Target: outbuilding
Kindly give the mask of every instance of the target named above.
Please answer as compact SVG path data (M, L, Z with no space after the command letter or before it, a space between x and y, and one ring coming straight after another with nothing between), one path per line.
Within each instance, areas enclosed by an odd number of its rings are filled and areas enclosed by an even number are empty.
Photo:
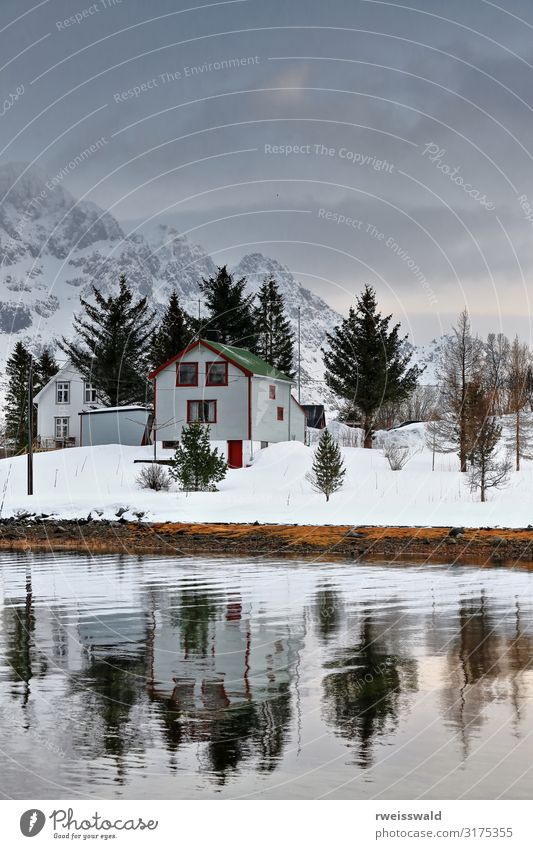
M87 446L115 444L138 446L150 444L150 432L152 424L153 415L151 407L140 405L130 405L115 407L104 407L84 410L79 413L80 421L80 445Z

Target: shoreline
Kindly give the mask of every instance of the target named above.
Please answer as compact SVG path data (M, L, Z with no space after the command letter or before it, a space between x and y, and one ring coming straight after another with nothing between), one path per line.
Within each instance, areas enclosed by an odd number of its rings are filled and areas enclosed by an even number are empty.
M194 523L135 523L124 521L51 520L47 519L0 519L0 550L15 552L75 552L83 554L173 555L184 556L205 555L297 558L318 560L375 561L390 563L419 563L469 564L483 567L502 566L533 569L533 528L511 529L428 527L399 527L361 526Z

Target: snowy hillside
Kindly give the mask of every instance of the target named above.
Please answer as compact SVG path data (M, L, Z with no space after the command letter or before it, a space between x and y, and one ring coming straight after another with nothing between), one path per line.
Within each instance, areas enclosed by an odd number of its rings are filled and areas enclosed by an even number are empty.
M91 512L96 519L98 510L103 518L115 519L118 511L126 509L125 518L135 521L139 512L144 514L143 521L250 522L309 524L349 524L445 526L449 525L523 527L533 523L533 508L530 497L533 486L533 462L525 462L523 471L511 475L508 486L500 490L490 490L488 503L480 504L478 495L470 493L467 477L459 473L455 455L437 455L435 472L431 470L432 454L425 446L423 424L397 430L397 438L413 448L411 459L401 471L392 472L381 451L350 447L342 448L347 470L344 487L326 503L324 497L314 492L306 478L312 462L313 449L296 442L278 444L257 452L253 467L229 471L216 493L155 492L139 489L135 482L140 466L132 460L151 456L152 449L110 445L94 448L76 448L40 453L35 456L35 496L26 496L26 459L22 457L0 460L0 500L3 518L25 510L68 518L85 518Z

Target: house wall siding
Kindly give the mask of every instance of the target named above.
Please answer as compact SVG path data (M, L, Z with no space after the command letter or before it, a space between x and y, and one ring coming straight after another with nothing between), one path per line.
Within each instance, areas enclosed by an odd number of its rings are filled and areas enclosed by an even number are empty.
M258 376L253 376L252 381L252 434L254 440L271 443L283 441L304 441L305 433L305 416L301 408L291 394L290 385L286 382ZM275 398L270 398L270 388L273 384L276 388ZM283 408L283 421L278 420L278 407Z

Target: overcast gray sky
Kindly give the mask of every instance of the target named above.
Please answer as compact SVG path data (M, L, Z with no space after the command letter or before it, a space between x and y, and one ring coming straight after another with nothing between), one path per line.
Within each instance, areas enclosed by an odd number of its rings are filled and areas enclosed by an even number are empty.
M472 0L414 0L413 4L370 0L237 0L214 3L168 0L73 0L2 0L0 18L2 92L5 97L24 86L24 92L1 117L1 161L33 160L51 177L91 144L104 136L105 144L64 180L65 187L110 209L121 222L136 224L147 219L171 221L211 252L217 263L238 261L243 254L257 250L286 262L297 277L343 312L366 281L375 284L384 307L394 310L421 343L439 333L466 303L480 332L503 329L530 338L529 303L533 254L533 154L533 7L532 2Z

